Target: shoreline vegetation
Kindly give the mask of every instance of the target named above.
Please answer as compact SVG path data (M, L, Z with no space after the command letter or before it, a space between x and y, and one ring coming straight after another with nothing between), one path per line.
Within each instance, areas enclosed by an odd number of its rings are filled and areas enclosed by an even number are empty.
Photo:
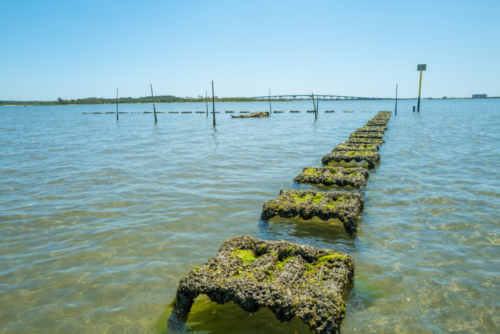
M18 101L8 100L4 101L0 100L0 106L45 105L84 105L107 104L116 104L116 98L97 98L91 97L91 98L64 100L66 99L59 98L55 101ZM179 97L168 95L162 96L155 96L155 103L205 103L205 98L201 96L197 98L187 97ZM267 102L269 99L261 99L242 97L215 97L215 102L219 103L230 102ZM150 96L137 98L127 97L118 98L118 104L148 104L152 103L152 98ZM355 99L319 99L323 101L348 101L371 100L394 100L394 98L377 98ZM279 99L273 98L272 102L287 102L308 101L308 99ZM447 98L430 98L424 98L421 100L438 100L461 99L473 99L471 98L458 98L453 97ZM400 98L397 100L416 100L416 98ZM484 99L498 99L499 97L489 97ZM208 98L208 101L211 102L212 98Z

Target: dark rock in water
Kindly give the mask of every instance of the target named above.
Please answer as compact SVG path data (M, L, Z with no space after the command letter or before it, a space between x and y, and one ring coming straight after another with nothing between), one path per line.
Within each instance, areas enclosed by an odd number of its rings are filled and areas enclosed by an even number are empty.
M344 143L347 145L354 145L352 146L361 145L372 144L379 145L379 146L383 144L385 142L381 139L365 138L351 138Z
M383 134L379 132L355 132L350 135L350 138L366 138L381 139L383 138Z
M353 111L344 111L344 113L353 113Z
M323 164L327 165L333 162L336 163L344 162L348 163L354 161L358 163L364 161L368 164L369 167L373 167L380 162L380 154L376 152L370 151L360 152L362 151L348 151L350 152L342 151L335 151L325 155L322 159Z
M118 112L121 114L127 113L129 112Z
M207 295L213 303L223 304L231 301L247 312L255 313L262 308L270 309L279 321L289 321L296 317L309 326L312 331L319 334L340 333L342 321L346 314L345 304L341 297L347 284L354 279L355 266L354 261L350 255L331 249L321 249L284 241L271 241L245 236L237 236L224 242L218 252L200 268L195 268L182 278L177 289L175 305L168 322L168 333L178 333L182 330L195 298L201 294Z
M315 113L315 111L307 111L307 113Z
M353 144L349 144L341 143L331 151L348 151L346 152L352 151L364 151L362 152L369 151L378 151L379 149L379 145L375 144L358 144L360 143Z
M177 111L171 111L168 113L180 113Z
M254 112L247 115L243 115L235 116L231 115L232 118L254 118L269 117L269 112L265 111L267 112Z
M273 113L283 113L283 111L273 111Z
M261 219L266 220L276 216L287 218L292 218L298 216L306 220L316 217L322 220L337 219L343 223L345 230L349 233L354 232L357 226L356 219L361 212L364 206L364 200L361 194L355 193L337 191L331 192L319 192L312 190L281 190L280 195L277 199L271 200L264 204Z
M93 114L104 114L101 112L93 112Z
M290 113L300 113L300 111L290 111Z
M205 113L205 111L196 111L196 113Z
M325 111L325 113L332 113L336 112L332 110L330 111Z
M145 113L152 113L154 112L147 111L142 112Z
M365 188L369 172L364 168L354 168L332 167L328 166L326 167L321 167L317 168L309 167L304 168L303 172L296 177L295 177L294 181L298 183L303 183L322 184L327 186L331 186L335 185L340 187L349 186L356 188Z

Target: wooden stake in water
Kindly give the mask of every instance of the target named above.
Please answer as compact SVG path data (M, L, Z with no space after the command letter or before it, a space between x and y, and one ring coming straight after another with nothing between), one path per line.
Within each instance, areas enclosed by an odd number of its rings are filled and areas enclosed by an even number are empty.
M315 116L315 120L317 120L317 114L316 105L314 100L314 96L312 93L312 98L314 110Z
M117 91L116 106L116 111L117 121L119 120L119 116L118 113L119 115L118 106L118 88L117 86Z
M208 107L208 103L207 90L206 93L206 108L207 117L208 119L208 114L209 112Z
M269 90L269 96L270 110L270 117L272 113L271 99L271 96L270 87Z
M316 101L316 120L319 113L319 96L317 96Z
M396 86L396 94L395 109L395 115L397 115L397 97L398 87L398 83Z
M154 96L152 86L152 84L150 84L151 88L152 98L153 106L154 110L155 124L157 123L157 118L156 113L154 100Z
M213 101L213 126L215 127L216 125L215 110L214 93L214 88L213 79L212 81L212 93L213 99L212 97Z

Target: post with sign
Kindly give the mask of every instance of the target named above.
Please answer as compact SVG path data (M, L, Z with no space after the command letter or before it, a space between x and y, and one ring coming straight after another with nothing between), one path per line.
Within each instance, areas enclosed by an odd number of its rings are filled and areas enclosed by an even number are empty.
M420 110L420 102L421 90L422 76L422 72L425 71L426 71L426 64L419 64L417 68L417 71L420 71L420 77L419 90L418 101L417 108L417 112L421 111Z

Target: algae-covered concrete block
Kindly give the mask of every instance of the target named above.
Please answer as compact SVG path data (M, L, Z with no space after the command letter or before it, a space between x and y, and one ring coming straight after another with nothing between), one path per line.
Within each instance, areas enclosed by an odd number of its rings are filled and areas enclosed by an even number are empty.
M383 133L387 130L387 126L365 126L362 128L360 128L355 131L356 132L376 132Z
M355 145L359 144L361 145L370 144L381 145L384 143L383 139L365 138L351 138L345 142L345 144L350 145Z
M379 132L355 132L350 135L350 138L366 138L381 139L383 138L383 134Z
M387 126L387 121L383 120L371 120L367 122L366 126Z
M379 145L375 144L362 144L358 143L352 144L341 143L332 150L332 152L335 151L378 151L379 149Z
M326 186L333 186L333 185L341 187L350 186L354 188L365 188L369 172L364 168L359 167L355 168L347 168L326 166L328 167L321 167L317 168L309 167L304 168L302 173L295 177L294 181L298 183L303 183L322 184Z
M364 200L361 194L355 193L337 191L331 192L319 192L312 190L281 190L279 197L269 201L264 204L261 219L266 220L278 216L288 218L299 217L306 220L316 217L322 220L337 219L343 223L345 230L349 233L354 232L357 226L356 219L361 212L364 206Z
M368 167L373 167L380 162L380 154L376 152L372 151L364 151L366 152L358 151L348 151L350 152L342 151L335 151L325 155L322 159L322 163L326 165L330 165L333 163L337 163L346 162L344 163L355 162L359 163L365 161L368 165Z
M270 309L279 321L290 321L295 318L302 320L315 334L340 334L342 321L346 314L345 304L342 299L342 295L348 283L353 280L355 271L354 261L350 255L331 249L321 249L284 241L271 241L245 236L236 236L224 242L218 252L201 267L197 267L185 275L180 281L176 294L175 306L168 321L168 333L181 332L196 297L201 294L207 295L211 301L220 304L233 302L245 311L253 313L262 308Z

